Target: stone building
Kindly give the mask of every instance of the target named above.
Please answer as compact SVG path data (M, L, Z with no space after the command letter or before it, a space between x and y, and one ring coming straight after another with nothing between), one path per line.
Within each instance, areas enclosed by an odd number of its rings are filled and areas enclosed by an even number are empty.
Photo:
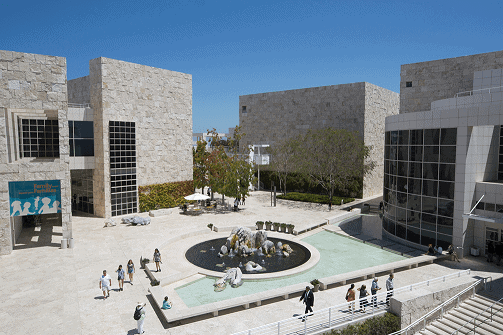
M171 182L192 180L192 82L191 75L101 57L91 60L88 76L66 81L66 58L0 50L0 142L0 231L0 254L10 253L23 225L35 220L39 224L51 221L62 226L63 238L72 238L71 221L72 212L86 212L102 217L110 217L138 212L138 186Z
M345 129L358 132L366 145L373 146L369 159L376 163L376 167L371 174L365 177L362 191L364 198L382 193L384 138L384 121L387 116L398 114L399 104L399 94L366 82L355 83L264 93L240 96L239 103L240 108L239 115L240 125L245 136L239 145L254 145L267 144L272 145L277 141L304 133L309 129L320 129L328 127L339 129Z
M484 254L488 241L501 241L503 230L503 136L502 130L503 118L503 69L503 51L454 58L402 65L400 89L400 114L386 118L386 133L384 169L384 195L385 209L382 228L392 236L408 243L424 245L433 244L445 248L452 243L461 254L476 253L478 248Z

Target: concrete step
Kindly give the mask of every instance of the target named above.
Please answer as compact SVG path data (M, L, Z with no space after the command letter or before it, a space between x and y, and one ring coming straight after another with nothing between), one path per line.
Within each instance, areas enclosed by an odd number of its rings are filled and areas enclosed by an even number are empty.
M426 327L426 329L436 335L450 335L451 333L450 331L442 329L442 325L439 325L437 320L435 322Z
M446 331L450 334L457 330L461 325L458 323L446 317L443 318L438 320L435 323L436 326L441 328Z
M424 335L436 335L436 334L427 329L419 331L419 334Z
M480 303L479 301L475 300L471 300L466 302L466 303L470 308L474 312L476 308L478 312L478 313L482 313L478 319L479 320L483 320L491 317L491 311L490 309L484 312L483 311L488 308L491 307ZM498 327L503 327L503 320L502 312L496 313L498 309L497 308L499 307L495 306L496 308L497 309L493 309L492 316L492 322L500 326ZM503 333L503 328L502 329L502 335Z
M476 295L477 299L478 297L480 301L481 302L488 305L486 306L489 306L495 304L495 306L498 306L497 310L498 309L503 308L503 303L499 302L501 303L496 302L496 300L493 300L487 297L480 295Z
M461 307L449 313L453 316L459 319L462 323L462 325L469 321L479 313L475 313L471 310L469 310L463 307ZM483 324L477 325L477 333L484 334L492 335L493 334L501 334L501 331L497 328L490 324L485 323Z
M454 327L455 324L455 328L456 330L461 327L467 322L464 320L449 313L444 316L444 319L449 320ZM470 332L470 330L463 328L460 332L461 334L465 334Z

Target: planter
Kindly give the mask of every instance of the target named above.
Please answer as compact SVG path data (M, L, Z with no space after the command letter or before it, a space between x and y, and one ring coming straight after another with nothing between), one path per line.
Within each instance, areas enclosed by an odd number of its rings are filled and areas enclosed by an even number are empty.
M287 228L287 233L289 234L293 234L294 226L292 225L290 226L285 227Z
M319 290L320 284L316 284L315 286L314 284L313 291L314 292L318 292Z
M262 222L262 224L258 224L257 222L256 227L257 225L257 230L262 230L264 225Z
M287 227L285 226L280 226L281 232L285 232L286 234L286 231Z
M280 225L279 223L275 223L273 224L274 230L275 231L279 232L280 230Z
M271 232L272 228L272 224L270 223L266 223L266 230L270 230Z

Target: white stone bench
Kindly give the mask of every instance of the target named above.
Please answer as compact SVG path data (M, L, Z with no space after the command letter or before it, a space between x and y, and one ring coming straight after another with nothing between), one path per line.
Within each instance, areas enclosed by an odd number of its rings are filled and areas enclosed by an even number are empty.
M413 267L417 268L421 264L425 263L430 264L436 260L448 257L447 255L432 256L426 255L415 257L408 259L402 260L395 262L358 270L351 272L332 276L319 279L320 283L320 288L323 290L327 289L329 285L339 284L344 285L349 281L359 279L365 280L373 277L378 273L392 273L399 269L404 268L410 269Z

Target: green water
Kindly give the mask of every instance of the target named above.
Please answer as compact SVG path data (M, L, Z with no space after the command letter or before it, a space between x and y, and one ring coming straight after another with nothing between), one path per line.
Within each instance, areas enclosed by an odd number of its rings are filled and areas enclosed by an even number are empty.
M239 288L231 288L229 284L224 291L214 293L213 286L215 279L207 277L198 280L175 289L177 293L188 307L192 307L243 296L299 283L308 282L312 280L349 272L406 259L405 257L376 248L333 233L324 231L302 239L302 241L314 246L320 253L320 260L316 266L303 273L277 279L255 280L246 280Z

